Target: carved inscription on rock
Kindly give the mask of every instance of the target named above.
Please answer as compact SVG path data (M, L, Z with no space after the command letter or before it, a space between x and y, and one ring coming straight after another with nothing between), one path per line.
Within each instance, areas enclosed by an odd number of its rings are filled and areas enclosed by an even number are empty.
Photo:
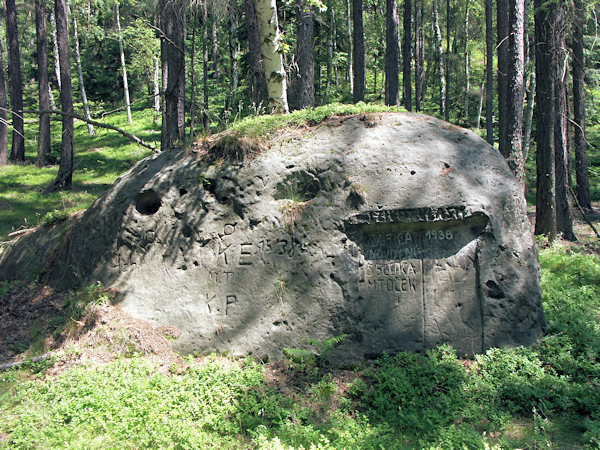
M428 208L409 210L414 215L404 222L393 222L394 218L409 218L407 211L365 213L346 222L346 233L350 240L349 246L351 253L361 261L358 284L359 295L365 303L364 313L365 319L375 331L381 329L403 341L403 348L417 350L452 341L458 350L470 353L482 350L482 322L481 307L477 294L477 271L475 265L475 240L486 228L489 219L483 214L469 216L460 207L432 209ZM379 222L367 222L374 217L378 218ZM461 342L456 342L456 336L461 336Z

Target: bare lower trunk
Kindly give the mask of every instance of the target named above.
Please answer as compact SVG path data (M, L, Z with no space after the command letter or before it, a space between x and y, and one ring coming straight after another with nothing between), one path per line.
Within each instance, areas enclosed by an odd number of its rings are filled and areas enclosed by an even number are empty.
M469 120L469 116L470 84L470 61L469 38L469 26L470 4L470 0L467 0L465 16L465 43L464 54L465 76L465 85L464 108L464 122L465 126L468 126Z
M211 52L211 56L213 75L214 78L219 78L220 74L219 67L219 59L218 36L217 30L218 22L217 4L216 0L210 0L210 12L211 34L211 41L212 45Z
M235 0L230 0L229 25L229 48L231 65L230 70L230 91L228 95L226 108L230 113L234 106L235 99L236 101L239 78L238 67L238 62L239 42L237 34L238 20L238 12Z
M4 58L1 38L0 41L0 166L8 164L8 109L6 85L5 79Z
M484 74L481 82L479 94L479 103L478 112L477 116L476 123L477 130L479 130L481 125L481 120L483 108L485 87L485 82L486 74L484 70Z
M442 38L439 23L438 0L433 0L433 25L435 34L436 62L438 70L440 97L440 116L446 117L447 113L446 108L447 103L446 80L444 71Z
M38 76L38 84L39 106L41 110L45 110L50 109L50 102L48 76L48 59L46 43L46 9L44 0L35 0L36 20L37 52ZM36 166L41 167L47 165L47 156L51 150L50 117L49 113L40 115L38 144Z
M278 22L276 0L255 0L255 8L261 45L262 58L264 66L267 84L268 100L268 108L270 113L287 113L289 110L287 98L287 83L286 74L283 63L280 32Z
M489 144L493 146L494 144L493 129L493 63L494 55L492 14L492 0L486 0L485 5L486 29L486 90L486 139Z
M315 103L315 85L314 62L314 23L312 7L306 0L297 0L298 11L297 24L297 51L298 73L298 107L301 109L307 107L313 107Z
M333 0L327 0L327 48L326 71L326 77L325 102L328 103L333 79L333 40L335 25L333 13Z
M411 0L404 0L403 22L404 32L402 47L403 82L403 96L402 104L408 111L412 111L412 84L411 80L412 58L412 43L413 39L412 22L412 5ZM396 36L397 34L397 26L396 28Z
M425 80L425 44L424 35L423 4L423 0L415 0L415 13L414 17L415 27L415 95L415 109L418 111L422 110L424 106L424 92L425 88L424 84Z
M5 5L7 39L9 60L8 65L10 85L10 94L11 103L13 132L10 159L14 161L21 162L25 161L24 123L23 112L23 90L22 77L20 63L20 54L17 25L17 15L16 11L15 0L6 0Z
M72 89L70 67L70 53L68 23L68 17L66 0L55 0L55 11L58 51L60 63L60 68L61 90L60 95L62 111L66 113L73 113ZM74 133L73 122L73 118L63 114L62 119L62 145L60 165L59 171L57 177L53 183L48 189L53 190L72 189L73 161L73 137Z
M202 116L203 126L205 133L209 133L210 129L209 106L209 86L208 82L209 74L208 28L208 12L206 2L204 2L202 8L202 22L203 42L202 46L203 52L203 107Z
M81 61L79 46L78 31L77 26L77 22L74 14L72 14L73 26L74 47L75 51L76 63L77 68L79 85L85 117L89 120L91 119L84 83ZM87 123L88 133L91 135L95 135L94 127L89 122ZM129 114L127 118L130 118Z
M576 180L576 196L581 206L585 209L592 210L588 172L587 149L585 133L585 114L586 110L585 103L584 74L583 32L584 20L584 7L583 0L575 0L575 5L576 11L574 23L574 34L572 42L573 58L572 57L573 99L574 127L575 164Z
M53 10L50 15L51 32L53 43L54 66L55 76L58 88L59 92L61 88L60 65L60 60L59 56L57 39L56 32L56 22Z
M386 5L386 42L385 65L385 105L392 106L398 105L399 101L398 62L398 23L397 4L396 0L387 0ZM406 73L406 64L408 64L409 78L409 84L410 82L410 37L405 37L403 52L403 63L404 73ZM404 94L410 96L411 88L408 88L408 95L406 92L406 81L404 87L405 89ZM404 104L405 108L410 109L410 102L408 105ZM405 19L405 34L407 33L406 26L406 16ZM406 48L408 44L408 54L405 54ZM406 99L407 98L403 98L403 103ZM404 0L410 2L411 0Z
M190 108L189 112L190 118L190 140L193 141L195 134L195 119L196 85L195 65L196 47L196 31L198 23L197 19L198 11L196 7L191 7L192 21L191 19L192 27L192 44L190 58L191 93L190 98Z
M534 4L535 8L536 64L536 158L537 175L536 190L536 216L535 235L545 234L551 242L556 238L556 208L555 185L554 140L554 127L553 114L554 110L553 97L553 77L551 71L547 69L553 65L552 25L550 21L553 15L552 11L545 7L545 0L535 0Z
M523 136L523 157L525 161L527 160L530 148L531 138L533 119L534 108L535 102L534 100L535 96L536 83L535 78L535 72L530 74L530 79L526 94L526 108L524 116L525 116L525 122Z
M248 36L250 70L252 82L251 86L252 98L257 108L260 104L265 105L268 97L267 95L265 74L262 61L260 44L260 40L257 21L254 4L254 0L245 0L246 27Z
M498 75L497 73L498 85L497 89L498 97L498 140L500 152L505 155L507 151L506 128L508 113L507 107L508 85L508 66L509 56L508 43L509 29L508 18L509 0L497 0L497 37L498 59Z
M128 123L132 124L129 90L127 76L127 72L123 44L121 28L120 24L119 5L118 0L115 4L116 21L118 34L118 38L120 58L123 78L124 97L127 114Z
M350 4L350 0L347 0L347 27L349 47L348 58L348 76L350 87L350 91L353 95L354 91L354 72L353 61L354 51L353 42L352 21L351 8Z
M353 48L354 76L354 102L357 103L365 100L366 83L365 64L364 32L363 27L363 0L352 0L353 8L352 16L353 18Z
M160 70L159 63L159 58L155 56L153 58L154 65L153 76L153 84L154 106L155 116L158 116L160 113L160 98L159 75Z

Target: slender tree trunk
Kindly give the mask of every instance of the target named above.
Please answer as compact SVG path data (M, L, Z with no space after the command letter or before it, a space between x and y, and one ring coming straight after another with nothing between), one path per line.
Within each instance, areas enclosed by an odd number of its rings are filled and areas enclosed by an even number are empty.
M386 0L386 38L385 61L385 104L389 106L394 106L399 104L399 87L398 68L399 64L398 57L398 39L398 23L397 0ZM406 72L406 61L409 65L409 81L410 79L410 41L408 41L409 51L409 55L403 54L404 59L403 64L404 69ZM410 96L411 89L409 86L408 95ZM404 107L410 110L410 104ZM405 2L410 2L410 0L405 0ZM405 23L405 33L407 33ZM406 51L405 46L402 51ZM408 42L405 39L404 43Z
M403 19L403 24L404 32L402 44L403 85L403 97L402 104L408 111L412 111L412 82L411 78L412 62L412 44L413 40L412 21L412 5L411 0L404 0ZM393 6L395 10L396 2L395 0L387 0L389 6ZM396 41L398 37L398 31L397 22L395 23ZM391 74L391 72L386 75L386 80ZM395 18L398 12L394 11ZM388 21L390 20L388 12Z
M60 66L61 92L60 90L61 108L65 113L73 113L73 100L70 67L70 53L68 23L68 12L66 0L55 0L55 14L58 50ZM60 165L57 177L53 183L48 189L50 191L68 189L72 189L73 159L73 137L74 133L73 118L63 114L62 119L62 145Z
M508 143L507 142L507 118L509 114L507 108L508 86L508 76L509 54L508 44L509 38L509 26L508 19L509 1L515 0L497 0L497 37L498 59L498 72L497 76L498 82L498 86L497 90L498 94L498 140L500 153L506 156Z
M73 26L74 47L80 92L81 94L85 118L88 120L91 120L84 82L81 61L78 35L77 22L74 14L72 14ZM95 135L94 126L88 122L87 125L89 135ZM130 113L127 117L130 118Z
M354 104L365 100L366 83L365 64L364 32L363 27L363 0L352 0L352 4L353 8L352 12L353 22L353 51L354 73Z
M450 95L449 94L451 78L450 57L450 19L451 15L450 0L446 0L446 49L444 61L444 70L446 78L446 92L444 101L445 103L444 108L445 114L444 116L446 121L449 121L449 109L450 111L449 99ZM442 64L440 61L440 65Z
M10 156L11 161L25 162L24 128L23 107L23 90L22 77L20 63L20 52L18 38L17 16L15 0L5 0L6 25L9 61L8 65L11 95L12 122L13 128L12 146Z
M218 21L217 4L216 0L210 0L210 13L211 35L211 41L212 45L211 52L211 56L213 76L216 79L220 77L219 64L219 58L218 35L217 31Z
M56 81L59 92L61 88L60 69L60 61L58 49L58 45L56 33L56 20L54 15L54 11L51 11L50 16L51 32L53 44L54 68Z
M39 99L39 106L40 110L50 110L50 105L48 74L48 59L46 43L46 13L45 0L35 0L36 20L37 52ZM38 145L36 165L40 167L47 165L47 156L51 150L50 118L50 114L41 114L39 118L39 130Z
M190 69L191 83L190 108L189 112L190 118L190 140L193 141L195 134L195 118L196 110L195 112L196 96L196 76L195 72L196 54L196 36L198 8L196 4L189 9L192 15L192 45L190 57Z
M464 108L464 121L466 127L469 123L469 116L470 84L470 61L469 38L469 27L470 5L470 0L466 0L465 23L465 42L464 53L465 75L465 85Z
M443 50L441 33L439 23L438 0L433 0L433 25L435 34L436 50L436 62L438 69L440 96L440 115L446 118L447 114L446 106L447 104L446 78L445 78L443 58Z
M257 107L261 104L266 105L268 99L267 92L265 74L262 62L260 42L258 27L254 4L254 0L245 0L246 27L248 35L249 53L250 69L252 84L253 101Z
M479 130L481 126L481 120L483 108L484 99L485 83L486 75L485 70L481 82L480 89L478 113L477 115L476 124L477 130Z
M583 43L584 9L583 0L575 0L575 6L574 29L572 43L573 56L572 61L573 93L574 133L575 159L576 185L576 197L582 207L590 212L592 208L589 184L587 150L585 131L585 114L586 110L585 101L584 78L584 60Z
M208 29L209 24L208 21L208 13L206 1L202 5L203 10L202 11L203 51L203 111L202 116L203 126L205 133L209 133L210 129L209 108L209 72Z
M185 65L184 54L185 20L186 2L182 0L162 0L162 5L163 25L162 29L166 36L164 48L166 52L167 80L165 91L166 146L163 150L169 149L178 144L182 146L185 142Z
M155 56L153 58L154 67L153 72L153 85L154 105L155 117L158 117L160 113L160 97L159 74L160 70L159 63L159 58Z
M270 113L285 113L289 112L287 97L287 82L285 69L283 63L281 44L281 39L278 22L276 0L255 0L255 8L261 45L261 51L267 83L268 101L268 108Z
M492 15L492 0L486 0L485 5L486 29L486 76L487 76L485 92L486 92L486 139L489 144L493 146L494 144L493 129L493 65L494 53Z
M128 123L132 124L129 90L127 76L127 72L123 44L121 28L120 24L119 5L118 0L115 4L116 21L118 34L118 38L120 58L122 71L125 103L127 114Z
M555 7L555 18L553 22L554 40L554 51L555 61L553 65L554 91L554 126L556 203L557 231L562 234L565 239L572 241L576 240L573 228L569 199L570 180L568 154L568 138L567 121L568 113L566 99L566 82L568 53L566 48L565 33L565 11L560 3Z
M536 83L535 78L535 71L530 74L530 79L527 90L526 97L525 123L524 127L523 138L523 155L524 161L527 161L528 156L530 147L533 119L534 108L535 102L534 98L535 98Z
M8 164L8 109L7 94L5 78L5 71L4 58L2 45L2 41L0 38L0 166Z
M161 88L162 92L161 99L161 109L162 113L161 126L161 151L167 150L168 146L167 116L166 105L166 91L168 83L168 73L167 48L167 42L164 36L161 36L160 42L161 82ZM164 27L164 18L161 18L159 26Z
M297 0L298 15L297 20L297 50L298 72L298 107L301 109L307 107L313 107L315 103L315 98L314 49L314 23L312 7L304 0Z
M525 180L524 163L522 147L523 113L524 54L524 0L509 0L509 35L508 50L509 58L507 70L506 129L506 143L503 154L515 176L524 185Z
M333 12L333 0L327 0L327 49L326 70L326 74L327 78L326 82L325 103L329 102L330 93L333 79L333 55L334 39L333 39L335 28L335 24Z
M346 4L347 8L347 27L349 47L348 58L348 78L350 86L350 91L354 96L354 62L353 58L354 56L354 45L352 25L352 16L351 11L350 0L347 0Z
M415 43L415 107L416 111L422 110L424 106L424 102L425 62L425 44L424 35L423 0L415 0Z
M231 66L230 75L230 91L228 95L226 107L230 113L232 109L237 96L237 92L239 80L238 60L239 42L237 34L238 20L238 12L236 0L230 0L229 21L229 46Z
M535 235L545 234L551 242L556 238L557 231L556 216L555 175L554 144L554 107L553 74L548 68L553 66L553 43L552 28L553 8L552 3L545 0L534 0L535 9L536 65L536 163L537 171L536 194L536 218Z

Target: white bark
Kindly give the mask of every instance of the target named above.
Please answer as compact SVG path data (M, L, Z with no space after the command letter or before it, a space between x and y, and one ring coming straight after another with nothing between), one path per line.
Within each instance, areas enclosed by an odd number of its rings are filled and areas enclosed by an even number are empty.
M159 60L156 56L152 59L154 60L153 83L154 105L155 114L158 115L160 114L160 107L159 74Z
M51 31L53 43L54 65L55 75L58 87L60 92L61 86L60 65L58 51L58 47L56 29L56 22L54 12L50 12Z
M280 48L280 33L278 25L276 0L255 0L255 7L261 44L261 50L265 72L267 80L268 104L270 112L275 113L287 113L289 110L287 99L287 88L286 73L283 64L283 60Z
M119 50L123 76L124 94L128 123L132 124L132 122L129 93L125 60L122 37L120 22L119 9L119 3L118 1L115 3L116 19L118 35Z

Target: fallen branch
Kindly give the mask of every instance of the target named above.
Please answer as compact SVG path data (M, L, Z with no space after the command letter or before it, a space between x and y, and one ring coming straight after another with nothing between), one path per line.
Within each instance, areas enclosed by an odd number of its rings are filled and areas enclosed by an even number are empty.
M8 234L8 237L13 237L20 236L20 235L35 231L35 228L26 228L28 229L23 229L12 232Z
M115 126L96 121L91 119L87 119L84 117L74 113L71 113L58 110L25 110L24 113L41 115L42 114L57 114L73 118L98 127L115 131L134 142L157 153L160 151L160 150L144 141L138 137Z
M36 363L41 361L47 359L53 355L51 353L47 353L42 355L32 358L29 360L16 361L16 362L0 364L0 371L4 371L19 367L27 363Z
M577 198L577 197L573 191L572 187L569 187L569 191L572 197L584 220L592 229L596 235L599 240L600 240L600 234L596 229L591 221L588 219L584 210Z

